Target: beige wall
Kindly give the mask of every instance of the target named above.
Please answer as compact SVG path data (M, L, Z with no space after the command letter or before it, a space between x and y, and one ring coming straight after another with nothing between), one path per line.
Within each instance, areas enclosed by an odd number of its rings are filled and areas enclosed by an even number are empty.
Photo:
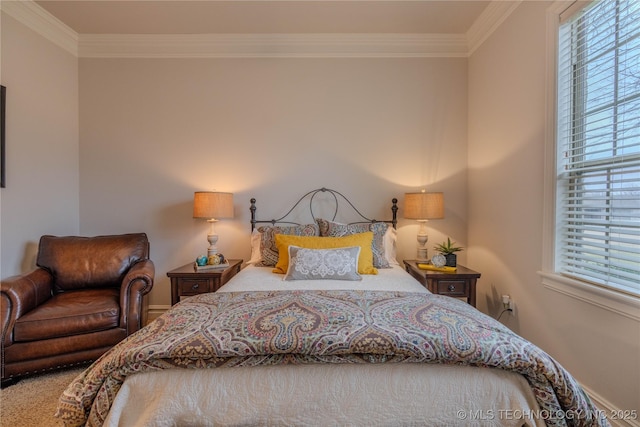
M260 218L269 219L283 215L299 196L314 188L329 187L344 193L365 214L378 219L390 218L391 199L424 187L446 192L446 219L432 222L431 243L442 241L448 235L466 246L466 106L466 59L80 59L81 150L80 229L84 235L142 230L149 234L157 280L151 295L151 305L169 305L170 295L166 271L193 260L206 249L207 223L192 219L192 199L194 190L213 190L234 192L236 219L218 222L219 249L228 256L249 259L249 199L256 196ZM401 221L399 257L415 257L416 222Z
M506 324L557 358L580 382L606 402L622 409L639 410L640 382L640 326L637 321L544 288L537 273L542 267L542 236L546 90L546 11L549 6L548 2L524 2L469 59L469 256L474 264L481 266L484 280L478 295L479 309L496 315L501 307L499 296L504 293L511 295L516 303L517 316L504 318Z
M37 241L42 234L78 234L79 227L78 58L45 39L2 12L1 19L1 84L7 87L6 136L6 188L0 189L0 236L1 278L33 269Z

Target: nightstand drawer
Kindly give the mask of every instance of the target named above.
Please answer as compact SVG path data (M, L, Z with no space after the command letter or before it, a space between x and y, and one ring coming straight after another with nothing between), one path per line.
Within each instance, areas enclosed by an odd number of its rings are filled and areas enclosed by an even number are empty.
M404 260L405 270L415 278L428 290L433 293L456 298L463 298L471 305L475 307L476 301L476 284L477 280L481 275L477 272L460 265L459 264L454 272L423 269L419 268L416 261L408 260Z
M209 292L209 279L181 279L179 282L179 289L180 295L186 296L199 294Z
M177 304L180 300L180 296L191 296L216 291L236 274L241 270L243 260L239 259L228 259L229 267L225 269L216 269L200 271L195 271L193 262L167 272L167 275L171 281L171 301L172 305Z
M441 295L454 296L458 296L463 297L467 296L467 281L463 280L439 280L437 284L437 293Z

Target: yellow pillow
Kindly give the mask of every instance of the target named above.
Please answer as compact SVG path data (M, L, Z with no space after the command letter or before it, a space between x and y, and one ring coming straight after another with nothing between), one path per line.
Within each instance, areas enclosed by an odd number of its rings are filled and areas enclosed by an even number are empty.
M365 232L339 237L299 236L279 234L275 234L275 242L279 255L278 261L273 272L285 274L288 269L289 260L288 247L292 245L310 249L326 249L357 246L361 247L360 254L358 260L358 273L363 274L378 274L377 270L373 265L373 253L372 248L373 232Z

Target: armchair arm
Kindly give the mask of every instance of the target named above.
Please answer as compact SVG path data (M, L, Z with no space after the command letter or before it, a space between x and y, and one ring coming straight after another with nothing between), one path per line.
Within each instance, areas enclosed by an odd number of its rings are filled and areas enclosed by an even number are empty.
M45 269L39 268L31 272L23 275L13 276L3 280L0 283L0 316L2 347L7 347L13 343L13 336L12 332L17 319L35 308L49 299L52 294L53 282L53 278Z
M155 271L154 263L149 259L144 259L134 264L125 276L121 285L120 298L121 312L120 325L127 329L127 336L141 328L147 320L148 299L147 295L151 290L153 286Z

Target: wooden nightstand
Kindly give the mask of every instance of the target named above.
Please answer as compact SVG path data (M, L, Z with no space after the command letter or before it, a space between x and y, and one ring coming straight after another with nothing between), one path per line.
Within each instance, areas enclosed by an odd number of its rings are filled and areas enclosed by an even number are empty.
M223 270L213 270L197 272L194 268L194 264L190 263L175 269L167 272L167 276L171 279L171 304L173 305L179 302L181 296L190 296L210 292L214 292L227 282L241 270L243 260L235 260L229 259L229 267Z
M415 261L411 260L404 260L405 269L410 274L431 292L435 294L445 295L458 298L465 298L470 305L476 307L476 280L480 278L481 274L458 264L456 272L440 272L420 269Z

